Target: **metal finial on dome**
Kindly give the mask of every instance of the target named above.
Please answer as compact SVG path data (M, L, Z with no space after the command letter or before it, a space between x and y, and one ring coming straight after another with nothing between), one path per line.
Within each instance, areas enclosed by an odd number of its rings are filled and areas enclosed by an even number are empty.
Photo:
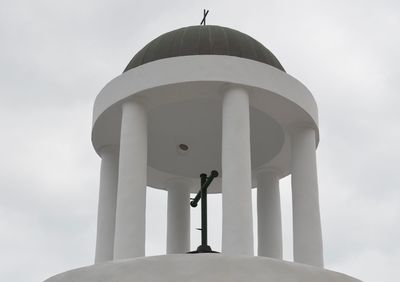
M200 24L201 25L206 25L206 18L209 12L209 10L203 9L203 18Z

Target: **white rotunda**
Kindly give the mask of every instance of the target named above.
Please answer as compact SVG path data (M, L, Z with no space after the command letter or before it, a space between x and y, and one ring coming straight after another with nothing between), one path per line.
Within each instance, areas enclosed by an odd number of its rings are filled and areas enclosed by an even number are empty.
M182 28L166 33L153 40L134 56L122 74L109 82L97 96L94 106L92 136L93 145L101 160L100 184L95 264L56 275L46 282L83 281L112 281L116 282L137 281L236 281L273 282L360 281L345 275L324 269L316 161L316 148L319 141L318 110L313 96L304 85L286 72L275 56L258 41L236 30L218 26L201 25ZM222 250L220 254L208 252L189 254L190 238L190 193L196 193L204 187L199 176L216 169L218 175L210 185L208 193L222 193ZM146 186L168 191L167 230L166 256L145 257ZM282 261L282 233L279 188L279 179L291 174L293 207L293 244L294 262ZM253 236L251 188L257 189L257 205L258 235ZM258 239L258 253L254 254L254 237Z

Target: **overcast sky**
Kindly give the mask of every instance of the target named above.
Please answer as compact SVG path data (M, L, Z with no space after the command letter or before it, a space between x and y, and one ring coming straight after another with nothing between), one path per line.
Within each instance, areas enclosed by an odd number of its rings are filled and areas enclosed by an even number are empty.
M387 282L400 280L400 129L400 70L400 2L387 0L277 1L172 1L34 0L0 0L0 113L1 151L0 172L0 281L9 282L41 281L57 273L93 263L94 253L100 158L95 153L90 143L92 106L97 93L111 79L120 74L134 54L156 36L179 27L200 24L203 7L210 10L206 23L230 27L248 34L262 43L276 55L288 73L302 81L312 92L319 106L321 142L317 151L321 210L326 268L346 273L366 281ZM165 247L166 193L149 189L148 200L147 255L163 254ZM281 180L285 259L292 260L290 178ZM210 200L210 211L215 215L210 223L210 241L215 250L220 248L220 198L212 196ZM193 248L199 244L199 234L194 232L192 239ZM198 226L199 214L194 215L193 229Z

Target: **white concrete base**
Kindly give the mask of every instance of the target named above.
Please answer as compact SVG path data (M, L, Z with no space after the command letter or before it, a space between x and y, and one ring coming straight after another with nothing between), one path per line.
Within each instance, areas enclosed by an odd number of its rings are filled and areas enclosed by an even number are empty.
M346 275L316 267L262 257L238 256L227 256L219 254L181 254L177 255L170 255L136 258L104 263L69 271L55 276L48 279L44 282L104 282L108 281L119 282L132 282L136 281L140 282L144 281L149 282L178 282L182 281L189 282L265 282L354 282L361 281Z

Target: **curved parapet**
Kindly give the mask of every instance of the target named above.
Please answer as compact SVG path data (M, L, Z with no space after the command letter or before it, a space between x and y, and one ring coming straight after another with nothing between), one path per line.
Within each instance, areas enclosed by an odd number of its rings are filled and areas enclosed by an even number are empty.
M198 254L194 255L185 254L181 255L175 255L157 256L124 260L117 261L85 267L59 274L46 280L45 282L97 282L102 281L125 282L140 282L144 281L149 282L175 282L179 281L196 282L303 282L361 282L359 280L343 274L311 266L267 258L258 257L236 256L227 256L216 254Z

